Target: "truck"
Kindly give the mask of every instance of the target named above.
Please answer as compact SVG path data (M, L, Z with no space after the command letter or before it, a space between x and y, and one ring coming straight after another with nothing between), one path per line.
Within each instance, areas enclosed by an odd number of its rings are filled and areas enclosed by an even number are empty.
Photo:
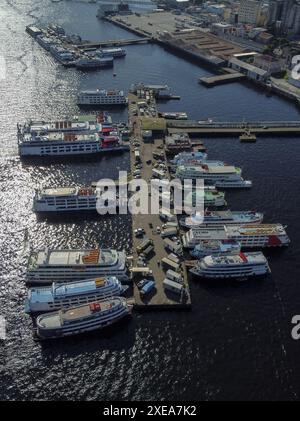
M168 228L162 231L161 236L163 238L165 238L175 236L177 235L177 228L173 227L174 228Z
M153 177L160 179L162 179L166 178L166 172L160 169L154 168L153 167L152 173Z
M162 262L163 266L167 267L172 270L176 272L178 272L180 268L180 265L177 263L176 263L168 258L166 257L165 256L162 260Z
M151 243L143 252L143 253L146 257L152 253L153 251L154 253L154 247Z
M146 239L142 241L142 243L137 246L137 250L136 248L138 254L142 253L145 250L150 246L153 246L153 241L147 238Z
M176 254L181 254L182 252L182 248L181 244L179 244L173 241L168 238L165 238L163 242L164 242L164 247L168 249Z
M164 278L163 285L164 289L175 293L178 294L182 294L185 292L185 288L184 285L180 284L177 282L175 282L167 278L165 280Z
M166 275L167 279L172 280L170 281L176 282L180 284L182 284L184 283L183 278L181 274L174 271L170 269L166 272Z

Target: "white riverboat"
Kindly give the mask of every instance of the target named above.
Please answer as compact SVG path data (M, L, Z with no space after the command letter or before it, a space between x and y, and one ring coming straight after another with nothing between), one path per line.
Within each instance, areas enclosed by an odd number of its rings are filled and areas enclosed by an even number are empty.
M123 287L116 277L107 277L73 282L60 284L54 283L50 286L38 287L29 289L27 298L25 304L25 309L26 313L38 313L54 311L68 308L80 305L87 304L96 300L100 300L105 298L121 296L128 287Z
M194 249L190 251L190 255L196 259L200 259L207 256L216 255L232 254L236 254L241 252L241 244L236 241L232 240L201 240L194 248Z
M252 277L265 275L271 271L267 260L262 252L252 252L250 253L241 253L233 255L213 256L209 256L205 257L199 261L196 267L190 269L190 272L197 277L208 279L224 279L231 278L242 279Z
M290 240L286 232L286 229L280 224L253 224L251 225L225 225L224 227L208 228L201 227L199 228L193 228L183 235L182 239L184 247L192 249L203 240L215 240L219 241L228 240L233 240L239 242L242 248L267 248L288 246L290 244Z
M127 98L124 93L124 91L118 90L103 90L98 89L94 90L89 90L81 91L78 96L77 105L101 106L126 106L128 102Z
M228 225L260 224L263 220L263 214L258 212L248 211L233 211L233 212L229 210L225 211L209 211L207 210L203 213L197 213L189 217L181 219L180 223L183 227L188 229L200 227L207 227L212 226L212 227Z
M91 303L56 312L47 313L38 317L36 322L38 339L52 339L66 337L80 334L102 329L111 326L127 316L131 315L132 308L123 297L115 297L108 299L99 301L95 301Z
M32 252L29 258L26 281L29 285L50 285L54 282L72 282L76 280L82 280L103 277L115 276L122 282L126 283L130 281L127 264L127 261L125 252L108 249L80 249L70 250L66 249L60 250L52 250L47 249L39 251Z
M252 186L252 183L243 179L241 169L233 166L228 165L224 165L220 162L211 162L213 163L203 162L205 163L194 165L178 165L176 172L176 177L182 180L189 179L195 180L198 179L203 179L205 183L212 184L216 187L229 188L247 188Z
M33 201L33 210L37 213L64 213L68 212L73 213L92 211L97 212L100 214L113 214L117 212L121 204L127 207L128 201L125 196L122 200L119 196L118 192L116 192L116 200L101 200L100 202L101 195L96 186L90 186L88 187L63 187L51 188L37 189Z
M123 143L119 136L103 136L100 132L76 133L50 132L46 134L39 134L23 133L18 135L19 145L19 154L23 157L30 156L45 157L43 156L56 157L98 154L127 151L129 147Z

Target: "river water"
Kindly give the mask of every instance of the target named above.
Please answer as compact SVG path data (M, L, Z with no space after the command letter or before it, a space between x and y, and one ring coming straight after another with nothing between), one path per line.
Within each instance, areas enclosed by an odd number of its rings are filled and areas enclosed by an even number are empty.
M116 177L119 169L129 168L128 154L91 161L36 165L21 162L17 153L16 124L27 119L53 119L77 114L76 95L79 89L88 87L121 88L128 90L130 84L139 81L168 84L183 99L159 107L165 111L186 111L192 119L213 118L217 120L299 120L299 110L291 103L243 84L231 84L208 90L198 84L197 77L209 74L207 70L173 55L156 45L128 46L126 59L115 60L114 78L112 69L94 73L83 73L61 67L25 33L25 26L32 23L43 24L55 22L64 26L68 33L79 33L84 39L99 40L135 36L96 18L97 5L70 1L55 3L45 0L0 0L0 52L6 63L6 79L0 81L0 294L1 314L7 320L7 340L0 342L0 399L72 399L95 400L189 399L204 400L278 399L297 400L300 393L299 350L300 344L291 338L291 318L300 312L299 286L300 272L299 253L300 235L298 217L300 205L300 144L298 138L259 139L254 145L241 144L235 139L206 139L210 159L221 159L242 167L246 178L254 180L252 191L228 193L227 198L232 210L256 209L265 212L266 221L286 223L292 242L290 249L268 253L273 274L264 281L242 284L225 283L214 287L200 282L191 283L193 307L192 312L136 314L131 322L123 324L112 332L45 344L33 342L30 318L24 314L23 303L26 292L24 277L29 248L56 247L85 247L98 245L131 251L131 217L54 220L38 220L31 208L34 189L41 185L48 186L86 184L102 177ZM126 120L126 111L113 115L116 120Z

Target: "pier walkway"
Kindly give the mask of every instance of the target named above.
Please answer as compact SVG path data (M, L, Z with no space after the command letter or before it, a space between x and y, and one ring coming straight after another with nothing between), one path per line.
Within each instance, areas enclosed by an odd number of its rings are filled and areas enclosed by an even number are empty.
M200 83L208 87L211 87L222 84L235 82L242 79L246 77L246 75L236 72L238 73L232 73L220 75L209 77L203 77L199 79Z
M230 122L182 121L168 121L167 125L169 134L180 133L186 132L191 136L203 135L207 136L223 136L240 135L244 134L245 130L249 130L256 135L263 135L267 136L271 135L275 136L294 135L300 135L300 121L284 122L244 122Z
M149 37L142 37L144 38L132 39L122 39L116 40L96 41L92 41L84 42L80 44L78 44L75 46L81 50L86 51L90 49L95 49L111 47L117 47L130 45L134 45L145 44L150 42L153 40Z
M166 291L163 286L163 281L166 277L166 270L163 266L162 259L170 254L165 248L163 239L157 230L158 226L161 229L163 223L159 215L149 213L146 215L139 214L133 216L133 222L132 226L133 232L133 266L136 267L138 257L137 248L143 240L143 238L136 238L134 231L139 228L145 231L144 239L149 238L153 243L154 251L147 260L147 266L152 272L156 286L156 290L148 295L144 298L141 297L140 292L135 284L140 280L144 277L140 275L134 279L134 290L135 308L140 310L165 309L171 310L176 309L188 309L192 306L187 281L187 273L183 258L181 260L181 272L188 293L187 296ZM139 148L140 156L140 162L142 166L141 173L141 178L145 180L149 183L152 176L152 166L155 162L153 155L154 151L164 152L164 142L162 136L159 138L154 138L152 142L144 142L142 136L141 115L136 116L131 113L137 106L136 104L141 100L136 96L129 93L129 126L132 131L132 137L136 139L140 144ZM135 169L135 146L131 143L131 149L130 153L131 159L131 172L133 173ZM155 101L153 97L151 106L155 106Z

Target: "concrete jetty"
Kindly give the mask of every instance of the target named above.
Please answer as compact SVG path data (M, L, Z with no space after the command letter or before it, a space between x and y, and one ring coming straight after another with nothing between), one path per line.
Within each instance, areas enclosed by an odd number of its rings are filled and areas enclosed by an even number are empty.
M162 260L168 256L172 252L166 250L164 240L160 234L163 223L159 215L149 213L146 215L139 214L133 216L133 266L132 273L134 277L134 290L135 308L139 310L144 310L165 309L169 310L178 309L189 309L191 306L191 300L188 285L188 280L187 273L183 258L180 258L180 272L184 282L184 286L186 293L182 294L175 293L164 289L163 282L166 277L166 267L164 267ZM134 142L131 142L131 170L132 175L136 169L136 151L139 150L140 177L150 183L153 167L155 163L155 152L160 153L166 161L163 136L153 135L153 140L144 142L143 138L142 121L143 119L139 112L139 107L136 105L142 100L133 94L129 94L129 126L131 129ZM139 258L138 249L144 239L148 239L152 242L154 250L147 258L147 268L141 269L137 266L138 256ZM136 283L145 277L149 268L156 283L156 289L144 298L141 295ZM153 95L149 102L152 109L156 109L155 99ZM135 233L137 229L143 230L144 235L137 237ZM178 235L179 239L179 227L176 219ZM138 271L143 270L144 274ZM138 147L135 146L139 143Z
M232 73L220 75L209 77L203 77L199 79L200 83L201 83L207 87L211 87L227 83L230 83L238 81L247 77L243 74L238 72L236 73Z
M244 134L246 130L250 131L253 135L266 136L283 136L287 135L291 136L300 134L300 122L295 121L287 122L289 121L275 122L268 121L256 122L229 122L185 121L169 121L167 124L169 134L182 133L187 133L191 136L203 136L207 137L220 136L231 136L235 135L240 136Z

